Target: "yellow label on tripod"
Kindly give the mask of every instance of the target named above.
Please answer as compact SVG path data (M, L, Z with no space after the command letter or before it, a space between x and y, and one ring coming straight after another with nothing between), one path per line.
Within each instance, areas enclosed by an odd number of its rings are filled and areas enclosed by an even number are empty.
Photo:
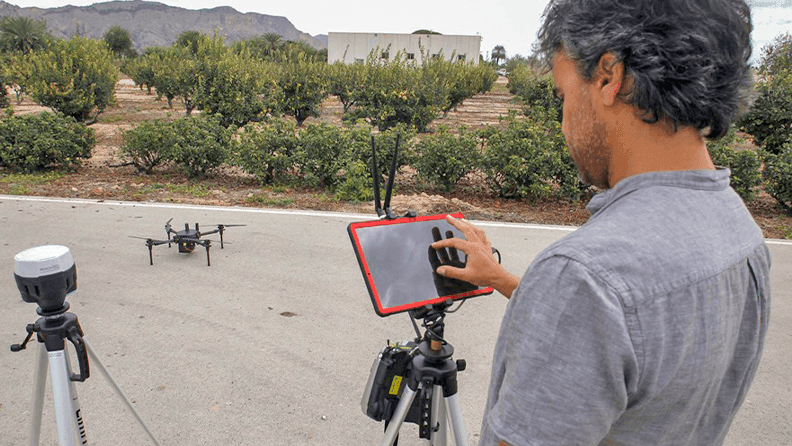
M394 395L398 395L402 380L402 376L395 375L392 381L392 382L391 386L389 390L389 394Z

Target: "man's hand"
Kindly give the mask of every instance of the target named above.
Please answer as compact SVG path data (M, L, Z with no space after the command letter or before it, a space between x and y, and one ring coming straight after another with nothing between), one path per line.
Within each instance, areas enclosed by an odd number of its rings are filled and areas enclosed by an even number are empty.
M433 276L435 285L439 296L449 296L472 291L478 288L476 285L461 280L443 276L437 273L438 268L445 266L457 268L465 268L465 263L460 258L457 249L453 247L436 249L430 245L428 252L429 260L434 272ZM433 227L432 232L435 242L443 240L440 231L437 227ZM447 239L454 238L453 231L447 231L446 234Z
M519 278L507 272L496 260L493 256L492 246L483 230L465 221L447 215L446 220L464 235L466 239L450 238L433 243L431 247L437 250L444 248L452 248L464 252L467 257L465 266L457 266L443 265L437 268L436 273L442 276L467 282L477 286L491 286L507 297L511 297L512 293L519 283Z

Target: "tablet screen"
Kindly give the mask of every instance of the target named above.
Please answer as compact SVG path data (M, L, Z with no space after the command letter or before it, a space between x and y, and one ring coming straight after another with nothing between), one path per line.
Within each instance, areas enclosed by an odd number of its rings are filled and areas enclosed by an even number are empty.
M430 257L430 245L434 243L433 228L437 228L445 239L449 230L455 237L464 238L460 231L451 226L445 219L446 214L441 215L352 223L348 229L361 269L377 314L384 316L451 299L456 300L492 293L492 288L471 287L463 291L441 295L444 287L438 287L434 270ZM464 262L465 254L459 251L459 259ZM455 217L462 218L462 214L451 214Z

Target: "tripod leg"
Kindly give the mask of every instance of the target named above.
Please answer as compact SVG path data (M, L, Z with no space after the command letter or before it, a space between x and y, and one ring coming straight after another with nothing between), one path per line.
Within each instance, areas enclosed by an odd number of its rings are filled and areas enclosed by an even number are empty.
M434 385L434 389L432 401L431 424L432 428L432 432L430 435L430 444L433 446L446 446L446 441L447 423L445 406L446 406L443 396L442 385Z
M456 446L467 446L467 440L461 410L457 398L457 394L455 394L445 398L447 408L448 420L450 423L452 428Z
M71 374L68 361L68 357L65 350L48 351L50 373L59 437L59 445L64 446L76 446L82 444L86 444L84 436L84 429L74 386L70 379Z
M93 364L98 367L112 388L132 413L140 425L145 431L154 444L158 446L160 445L149 428L134 408L129 400L112 378L109 372L99 358L87 340L85 340L86 350Z
M44 396L46 384L46 376L48 367L48 363L45 345L40 343L38 346L38 352L34 374L33 412L32 411L28 437L30 446L38 446L39 444L43 405Z
M408 386L405 386L404 390L386 431L381 446L392 446L407 415L407 413L417 393Z

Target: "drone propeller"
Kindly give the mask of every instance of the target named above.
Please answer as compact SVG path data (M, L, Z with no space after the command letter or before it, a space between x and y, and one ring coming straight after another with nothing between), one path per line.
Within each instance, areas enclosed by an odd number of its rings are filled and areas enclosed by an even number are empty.
M221 248L222 250L224 246L223 235L225 228L233 227L246 226L245 224L218 224L215 229L201 234L202 236L214 234L219 232Z

